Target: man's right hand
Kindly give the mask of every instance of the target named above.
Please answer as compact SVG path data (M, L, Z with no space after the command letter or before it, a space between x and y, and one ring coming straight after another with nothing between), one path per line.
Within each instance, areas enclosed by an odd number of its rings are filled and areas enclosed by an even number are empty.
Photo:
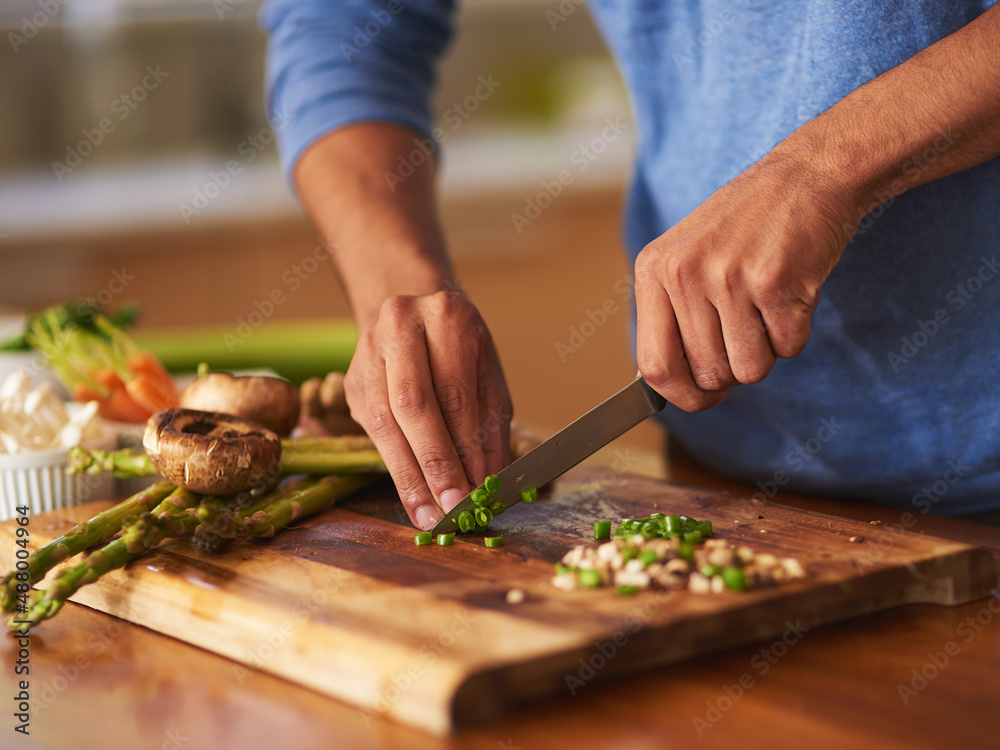
M430 529L477 484L509 463L509 424L512 410L509 393L490 334L476 307L460 293L443 291L428 295L390 297L382 304L376 324L362 334L344 383L352 418L364 427L384 459L410 520L420 529Z

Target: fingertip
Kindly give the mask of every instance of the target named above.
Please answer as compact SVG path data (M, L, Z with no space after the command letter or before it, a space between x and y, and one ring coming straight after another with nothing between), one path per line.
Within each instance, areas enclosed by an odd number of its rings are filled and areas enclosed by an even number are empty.
M441 508L446 512L450 512L455 507L464 499L466 493L458 489L450 489L443 492L440 497Z
M431 504L425 504L418 507L414 514L415 523L417 527L423 530L428 531L434 528L441 518L441 512L437 507Z

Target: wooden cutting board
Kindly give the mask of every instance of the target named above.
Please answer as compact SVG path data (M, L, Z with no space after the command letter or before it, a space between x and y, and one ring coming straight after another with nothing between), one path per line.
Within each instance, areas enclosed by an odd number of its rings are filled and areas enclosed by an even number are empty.
M904 531L889 523L881 526L641 478L586 469L572 472L557 483L550 499L514 506L492 525L506 537L502 549L485 549L479 536L458 537L453 547L418 547L390 484L380 485L267 541L235 545L214 554L202 553L175 541L77 593L73 600L231 658L239 681L262 669L360 707L369 722L387 717L436 733L496 716L511 704L584 689L592 682L752 641L768 641L767 659L778 659L816 626L909 603L958 604L988 595L999 577L994 557L985 549ZM808 579L748 593L707 594L647 592L628 597L609 591L562 592L551 585L553 565L572 544L592 540L592 520L646 515L657 510L712 520L718 537L782 556L798 557L809 573ZM32 543L41 544L109 504L93 503L70 510L32 516ZM506 593L515 586L527 594L522 604L507 604ZM4 548L11 549L12 524L0 525Z

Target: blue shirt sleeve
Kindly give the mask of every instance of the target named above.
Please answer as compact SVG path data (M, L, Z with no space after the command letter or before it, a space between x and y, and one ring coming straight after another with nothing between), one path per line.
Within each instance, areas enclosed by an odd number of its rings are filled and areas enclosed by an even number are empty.
M362 121L383 121L406 126L429 138L434 124L429 104L435 79L435 64L451 38L454 0L268 0L261 9L261 24L269 35L266 82L268 111L277 137L283 170L288 178L302 153L314 140L339 127Z

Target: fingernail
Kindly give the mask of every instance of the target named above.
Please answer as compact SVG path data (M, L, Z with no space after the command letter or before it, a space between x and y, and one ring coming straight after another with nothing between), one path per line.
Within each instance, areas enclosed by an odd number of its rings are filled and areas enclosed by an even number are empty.
M438 522L440 518L437 508L432 505L425 504L417 508L415 515L417 526L423 530L431 530Z
M458 505L465 496L465 493L457 489L449 489L442 493L440 497L441 505L445 512L451 511L454 507Z

